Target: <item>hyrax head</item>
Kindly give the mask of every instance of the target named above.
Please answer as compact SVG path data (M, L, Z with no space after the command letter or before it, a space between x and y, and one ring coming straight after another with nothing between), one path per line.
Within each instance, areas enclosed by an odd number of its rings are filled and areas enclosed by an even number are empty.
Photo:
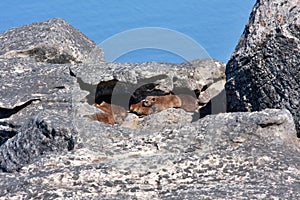
M151 107L152 106L156 103L157 99L157 97L153 96L147 96L143 101L142 99L143 105L143 106L147 107Z

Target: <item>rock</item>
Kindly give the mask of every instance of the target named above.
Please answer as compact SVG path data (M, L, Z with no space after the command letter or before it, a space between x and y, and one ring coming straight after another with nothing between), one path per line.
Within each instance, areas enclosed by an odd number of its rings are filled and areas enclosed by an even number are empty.
M69 63L95 63L104 61L104 55L102 50L92 41L65 21L58 18L57 18L44 22L34 23L23 27L11 29L5 32L0 35L0 58L32 58L39 62L58 63L58 64Z
M288 1L282 0L271 1L261 0L256 3L247 25L236 49L226 67L227 82L226 86L228 106L228 111L255 111L262 110L266 108L285 108L289 110L294 117L299 137L300 137L300 81L300 37L299 33L300 29L300 6L299 1L295 0Z
M7 171L19 170L23 165L31 162L46 152L73 149L68 145L73 143L76 132L72 124L72 96L71 91L76 79L70 75L68 66L64 65L54 65L47 63L38 63L22 58L11 58L9 59L0 59L0 72L1 76L0 89L0 96L3 97L0 101L0 124L4 124L1 129L0 164L0 169Z
M75 65L71 67L72 72L85 83L93 85L97 85L101 82L109 82L112 86L115 79L121 83L127 83L128 87L131 84L135 84L136 89L140 86L151 83L159 84L154 88L167 92L174 90L174 88L185 88L191 90L201 90L205 87L207 87L218 80L225 79L225 65L218 61L211 59L202 59L180 64L150 62L138 64L126 63L127 64L119 63L102 63L90 65L82 64L84 65Z
M181 109L169 108L171 109L164 110L160 112L143 117L136 125L136 129L153 130L160 130L164 129L168 127L172 128L174 125L179 126L181 126L189 124L193 121L193 113L184 111L185 110ZM199 117L198 115L197 119L198 121Z
M139 79L146 79L151 85L154 79L158 83L163 82L159 86L163 88L170 87L165 83L177 78L183 79L192 76L191 72L195 71L193 76L198 77L207 72L208 67L215 72L211 75L199 80L195 83L190 84L183 80L175 81L179 86L183 84L193 89L206 87L220 77L224 77L224 66L217 61L207 60L182 64L182 70L175 76L171 74L166 79L161 79L166 71L165 66L169 69L179 67L175 65L159 63L147 64L131 64L137 67L136 71L131 70L125 65L114 63L109 64L103 63L103 54L101 49L62 19L53 19L46 22L36 23L22 27L9 30L0 35L1 46L0 57L0 71L1 81L0 85L2 98L0 102L1 144L2 153L0 157L0 168L5 171L12 171L19 170L22 166L32 162L38 157L55 150L60 151L71 149L70 144L77 140L77 133L73 125L77 125L75 118L89 114L94 114L92 109L86 103L88 93L79 87L90 85L80 80L80 73L86 73L90 75L92 71L85 71L84 68L94 67L98 72L92 74L98 76L96 84L107 81L102 76L114 76L127 85L136 83L126 76ZM127 127L136 128L134 117L133 121L129 121ZM101 71L101 67L105 68L110 65L113 70L111 75L108 69ZM45 131L53 134L50 138L43 136ZM147 72L153 66L159 67L164 66L151 71ZM190 122L182 116L181 120L185 123ZM197 80L192 77L189 82L194 82ZM199 66L206 69L199 72ZM96 93L92 93L94 103ZM38 130L30 135L31 130ZM82 76L82 80L86 80L86 76ZM149 121L157 123L154 119ZM76 82L74 75L78 77ZM18 148L12 148L17 144ZM172 116L172 112L167 115ZM95 60L96 64L92 64Z
M168 127L157 132L150 129L141 131L128 129L92 122L85 123L89 128L85 140L85 146L70 152L56 153L49 154L13 174L5 173L0 174L1 184L0 195L9 198L48 198L53 197L67 199L77 198L82 199L144 199L150 197L154 199L181 199L218 198L222 199L231 198L284 198L299 199L299 145L292 116L287 110L265 110L260 112L248 113L230 113L215 115L210 115L188 125ZM92 148L91 143L99 143Z
M1 133L0 148L1 152L0 159L0 169L7 171L13 171L18 170L24 165L33 161L44 154L54 151L72 150L76 136L76 131L72 125L72 87L77 82L70 72L68 63L89 63L92 61L103 61L103 54L101 49L94 43L62 19L54 19L46 22L36 23L22 27L9 30L0 35L0 74L1 78L0 87L0 96L2 97L0 101L0 115ZM100 53L98 55L94 54L96 52Z
M181 64L155 63L132 64L106 63L102 62L102 53L95 54L93 43L62 20L56 19L10 30L0 36L1 53L0 64L0 94L1 98L0 103L0 196L6 199L141 199L149 198L158 199L263 198L299 199L299 143L291 113L285 109L267 109L259 112L247 113L224 113L216 115L209 115L215 110L220 113L224 104L224 65L214 60L198 60ZM193 113L180 109L171 108L141 118L132 113L126 113L127 117L117 125L111 125L91 120L87 117L100 110L92 104L105 102L102 106L103 112L109 112L103 107L107 103L123 102L122 106L128 110L130 102L138 101L146 95L162 95L186 93L195 95L206 110ZM67 46L62 46L62 50L52 54L49 49L59 46L55 38L68 36L74 39L66 40ZM41 41L41 36L35 31L50 30L52 26L60 34ZM47 55L33 54L26 50L40 48L41 43ZM28 45L23 43L28 40ZM72 32L71 36L66 32Z
M69 66L67 65L53 65L46 63L39 63L17 58L12 58L10 59L0 59L0 72L1 76L0 89L1 87L0 94L3 98L0 101L0 107L7 109L17 109L18 106L24 106L28 102L35 100L42 100L56 102L72 102L71 88L76 80L70 75Z
M172 93L177 94L188 94L198 99L203 107L213 99L224 91L225 77L225 65L218 61L210 59L197 60L180 64L160 63L153 62L137 64L105 63L93 64L83 64L71 66L71 71L77 78L81 89L89 91L89 95L78 99L74 98L74 102L78 102L79 106L85 101L90 104L97 103L99 104L104 101L121 106L128 109L130 104L139 102L147 96L154 95L163 95ZM225 98L219 98L217 104L225 104L226 100ZM218 113L226 111L224 105L222 110L220 108ZM209 108L206 114L212 113Z
M48 113L44 113L40 116L38 115L30 120L27 124L23 125L18 131L15 136L9 139L4 144L0 146L0 166L3 171L8 172L12 172L18 170L26 164L34 162L38 158L44 154L50 152L58 152L70 150L74 149L74 142L73 135L76 130L71 130L69 125L70 121L66 116L59 116L59 112L52 112Z

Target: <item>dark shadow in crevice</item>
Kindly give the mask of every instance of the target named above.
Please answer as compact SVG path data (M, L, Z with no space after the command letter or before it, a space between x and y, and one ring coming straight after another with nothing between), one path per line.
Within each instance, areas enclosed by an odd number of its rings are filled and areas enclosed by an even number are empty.
M154 82L161 79L166 78L165 75L161 75L141 80L137 84L127 83L120 81L116 80L116 79L108 81L103 81L98 84L96 88L95 95L94 103L101 104L103 101L107 103L121 106L127 109L129 106L131 104L139 102L147 96L152 95L166 95L166 93L156 88L157 84L152 82Z
M32 99L19 106L15 106L14 108L1 108L0 106L0 119L4 118L8 118L14 114L18 113L21 110L25 108L30 105L31 105L32 102L36 101L40 101L40 99Z
M80 78L79 77L75 77L77 78L77 82L79 85L80 89L84 90L89 92L89 93L86 97L86 99L87 103L91 105L95 103L95 95L97 87L97 85L94 85L86 83ZM70 73L72 72L71 70Z
M0 130L0 146L4 144L7 140L13 137L17 134L17 131L11 130L13 131Z
M9 139L15 136L17 133L16 129L19 128L20 128L20 126L16 126L10 123L6 122L0 122L0 126L3 127L4 127L8 130L0 130L0 147L3 144Z
M94 94L94 103L99 104L101 104L104 100L107 103L111 103L111 97L113 93L115 87L118 82L118 84L122 84L122 83L115 79L113 80L106 81L102 81L96 86L96 90Z

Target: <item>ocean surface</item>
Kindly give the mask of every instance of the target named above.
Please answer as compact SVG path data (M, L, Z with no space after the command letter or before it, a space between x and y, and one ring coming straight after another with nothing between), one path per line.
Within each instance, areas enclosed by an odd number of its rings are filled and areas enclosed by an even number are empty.
M26 1L22 0L0 0L0 32L3 32L11 28L59 17L64 19L99 45L113 37L115 35L132 29L145 30L149 32L145 27L154 27L177 34L174 38L170 36L165 39L159 34L153 33L151 38L156 39L157 45L149 46L145 46L138 44L142 47L129 49L124 53L109 61L126 62L138 62L155 61L177 63L183 62L189 59L177 53L181 48L176 47L177 51L168 51L168 48L157 48L161 41L166 45L171 46L181 41L180 46L184 50L189 47L189 43L182 42L182 39L189 39L200 46L210 57L226 63L229 59L234 50L248 20L251 11L255 3L255 0L190 0L186 1L180 0L154 0L150 1L142 0L87 0L83 1L59 0L46 1L30 0ZM139 33L134 34L129 37L133 42L138 43L143 35ZM124 44L115 39L113 48L116 50L130 44ZM126 40L126 37L117 39ZM185 53L190 54L189 49Z

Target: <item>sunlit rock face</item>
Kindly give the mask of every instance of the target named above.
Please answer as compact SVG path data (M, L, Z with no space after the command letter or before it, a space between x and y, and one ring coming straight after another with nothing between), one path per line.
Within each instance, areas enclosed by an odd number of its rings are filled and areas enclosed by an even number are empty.
M299 136L300 136L300 67L300 2L296 0L287 1L283 0L270 1L266 0L261 0L256 3L247 25L236 49L227 65L226 71L227 79L226 87L228 104L228 111L255 111L262 110L266 108L286 108L291 112L294 118Z
M224 93L225 75L225 65L213 59L192 61L180 64L160 63L154 62L138 64L104 63L101 49L62 19L54 19L47 22L37 23L10 30L0 35L0 175L0 196L6 199L185 199L239 199L266 198L299 199L299 144L292 115L287 109L268 109L258 112L221 113L226 101ZM165 99L161 96L175 97L180 103L175 106L160 108L142 117L130 111L130 104L144 102L145 98L154 96ZM110 117L108 122L90 119L96 112ZM199 110L192 112L196 103Z

